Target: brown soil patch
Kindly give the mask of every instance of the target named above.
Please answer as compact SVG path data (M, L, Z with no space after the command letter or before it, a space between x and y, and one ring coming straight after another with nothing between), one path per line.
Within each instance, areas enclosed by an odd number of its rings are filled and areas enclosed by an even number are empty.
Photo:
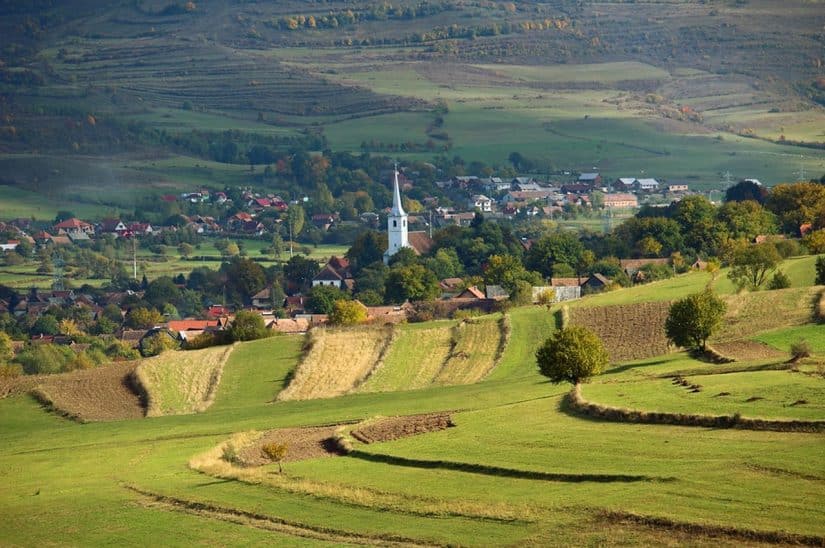
M248 467L269 464L270 460L262 454L262 446L269 443L282 443L287 445L287 454L283 462L342 455L347 451L337 437L342 425L276 429L267 432L252 444L238 450L238 456L241 464ZM352 425L355 429L350 432L355 439L365 444L383 442L421 434L443 430L454 425L448 412L377 419L362 426Z
M659 356L669 352L670 348L664 329L666 319L669 313L670 302L652 302L627 305L617 305L601 307L589 307L579 306L570 308L570 323L588 328L595 332L603 342L612 362L618 362Z
M118 420L144 418L145 410L143 403L131 386L131 376L137 365L134 361L129 363L113 364L93 369L41 377L39 383L32 393L42 402L52 407L56 412L81 421L95 421Z
M270 463L269 459L263 456L261 448L267 443L285 443L287 447L287 453L284 462L334 456L342 453L338 447L334 438L338 426L323 426L319 427L287 428L271 430L265 434L252 445L239 450L239 459L244 466L259 466Z
M712 346L719 354L739 360L748 360L783 358L786 354L766 344L757 341L739 340L723 343L716 343Z
M438 431L455 426L448 413L433 413L389 418L383 419L359 428L351 432L354 438L363 443L374 443L390 441L401 438L425 433Z

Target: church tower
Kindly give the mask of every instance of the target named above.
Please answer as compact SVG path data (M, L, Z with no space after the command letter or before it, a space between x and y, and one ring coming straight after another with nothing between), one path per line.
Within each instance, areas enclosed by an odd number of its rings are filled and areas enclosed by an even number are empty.
M407 215L402 206L398 177L397 164L394 170L394 189L392 210L388 216L388 248L384 255L384 263L387 264L391 256L404 247L410 247L408 239L408 220Z

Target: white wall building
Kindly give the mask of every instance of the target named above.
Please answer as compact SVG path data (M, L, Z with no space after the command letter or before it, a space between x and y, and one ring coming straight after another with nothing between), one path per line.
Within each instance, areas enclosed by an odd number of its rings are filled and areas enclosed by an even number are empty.
M402 247L411 247L408 238L408 217L402 206L398 177L397 166L394 172L394 189L392 210L388 216L388 248L384 255L384 261L386 265L389 261L390 257L399 251Z

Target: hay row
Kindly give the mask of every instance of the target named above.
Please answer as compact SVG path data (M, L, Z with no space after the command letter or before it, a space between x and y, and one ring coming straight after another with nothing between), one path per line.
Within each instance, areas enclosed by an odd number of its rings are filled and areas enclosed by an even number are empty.
M146 416L151 417L202 412L212 405L220 382L224 366L234 348L235 345L188 351L168 351L160 355L146 360L138 366L133 375L134 384L143 397L147 407Z
M390 345L394 329L391 325L384 328L365 327L342 329L316 329L311 332L308 341L308 350L298 366L290 383L277 397L278 401L330 398L346 394L354 390L369 377L374 368L380 365Z
M613 407L587 401L581 394L581 385L576 385L563 399L563 408L581 415L612 422L708 427L713 428L733 428L749 430L787 432L812 433L820 433L825 432L825 421L804 421L800 420L786 421L746 418L737 413L733 415L711 415L657 412L651 412Z
M503 333L498 321L482 320L480 321L465 321L453 327L453 336L449 357L433 380L434 384L442 385L461 384L471 384L479 381L485 377L496 364L496 360L501 352Z

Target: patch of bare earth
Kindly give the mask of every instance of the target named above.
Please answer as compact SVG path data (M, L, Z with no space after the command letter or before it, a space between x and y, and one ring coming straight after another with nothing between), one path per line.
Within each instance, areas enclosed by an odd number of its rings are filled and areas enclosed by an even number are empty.
M131 377L138 363L134 362L107 365L94 369L75 371L70 373L40 377L38 385L34 388L33 393L41 402L51 407L60 414L83 421L100 421L134 419L145 417L145 408L141 400L131 387Z
M239 451L239 460L246 466L259 466L270 463L269 459L263 456L262 447L270 443L287 444L287 451L284 462L334 456L342 453L334 440L337 426L323 426L318 427L287 428L272 430L266 433L253 444Z
M352 436L363 443L374 443L390 441L406 437L443 430L455 426L448 413L433 413L428 414L405 416L382 419L368 424L351 431Z
M712 346L721 355L739 360L749 360L783 358L786 354L766 344L756 341L741 340L722 343L717 343Z
M277 429L268 431L254 442L238 451L239 461L245 466L260 466L271 462L263 455L262 448L265 444L272 443L287 444L287 452L283 462L342 455L346 452L336 438L337 433L341 431L341 425ZM448 412L385 418L354 425L350 433L357 440L366 444L384 442L421 434L443 430L454 425Z

